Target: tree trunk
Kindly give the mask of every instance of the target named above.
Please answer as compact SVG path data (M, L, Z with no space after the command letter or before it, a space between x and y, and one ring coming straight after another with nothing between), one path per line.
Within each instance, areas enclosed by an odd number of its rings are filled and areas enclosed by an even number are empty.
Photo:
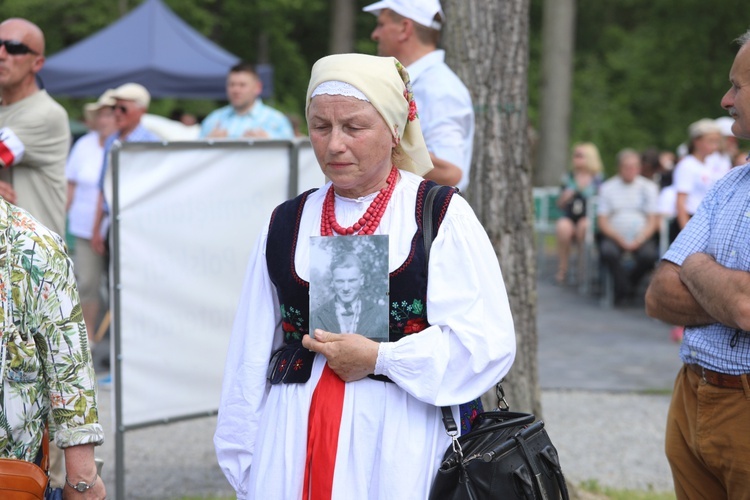
M541 406L537 364L536 299L536 275L533 230L532 184L527 127L527 86L529 19L529 0L443 0L446 17L443 39L449 63L470 90L476 112L476 128L470 186L467 193L470 202L486 230L498 256L508 293L516 331L517 347L516 360L503 386L512 409L530 411L541 417ZM494 390L486 395L485 401L494 400Z
M331 54L348 53L354 52L354 41L356 10L356 0L332 0L332 14L331 18L329 50Z
M540 112L540 142L534 170L534 178L537 185L546 186L559 185L568 165L570 132L571 94L575 27L576 0L545 0L542 23L542 82Z

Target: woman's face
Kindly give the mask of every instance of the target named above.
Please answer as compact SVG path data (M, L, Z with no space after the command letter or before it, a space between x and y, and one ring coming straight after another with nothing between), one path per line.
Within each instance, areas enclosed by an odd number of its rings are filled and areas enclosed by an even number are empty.
M370 194L386 186L385 181L391 169L391 155L396 143L386 123L374 107L368 102L351 97L335 95L320 95L313 98L308 110L309 134L315 154L323 172L333 183L336 192L344 197L354 198Z
M717 151L721 143L721 135L717 131L716 133L712 132L699 137L694 141L695 153L705 157Z
M588 160L585 149L581 147L576 147L573 152L572 165L574 169L588 169Z
M114 112L111 107L105 106L96 111L94 124L94 128L100 135L100 136L105 138L112 134L117 130Z

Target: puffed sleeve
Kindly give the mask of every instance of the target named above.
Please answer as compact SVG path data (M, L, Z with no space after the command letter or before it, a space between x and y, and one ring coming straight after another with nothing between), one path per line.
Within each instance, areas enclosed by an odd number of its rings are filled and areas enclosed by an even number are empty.
M385 375L419 400L439 406L455 405L472 400L487 391L508 372L514 359L516 347L514 327L504 282L497 258L486 233L466 201L458 196L454 196L432 245L428 273L427 310L430 327L416 335L410 335L395 343L381 343L379 351L376 373Z
M257 430L262 408L269 390L266 378L267 368L273 348L281 344L280 314L276 292L268 273L265 255L267 229L259 238L250 259L231 336L226 362L216 431L214 437L214 443L219 465L240 499L246 496Z

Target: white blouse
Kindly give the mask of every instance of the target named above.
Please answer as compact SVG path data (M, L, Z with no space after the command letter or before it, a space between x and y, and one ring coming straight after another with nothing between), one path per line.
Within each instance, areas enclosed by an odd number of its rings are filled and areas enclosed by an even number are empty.
M376 373L388 376L394 383L381 382L367 378L346 384L332 494L333 499L367 498L371 499L426 498L443 455L450 442L442 424L439 406L452 406L457 419L457 405L475 399L495 385L509 370L515 355L515 332L502 274L489 238L465 199L454 195L431 248L427 302L429 328L393 343L380 343ZM305 464L309 402L326 361L317 354L310 380L304 384L267 384L266 373L271 353L283 343L279 303L265 263L267 228L258 240L248 268L228 352L216 433L214 439L219 464L240 498L301 499ZM420 177L403 171L376 233L389 235L389 271L394 271L406 261L416 229L415 206ZM319 236L322 205L329 183L308 197L301 218L295 261L297 275L309 280L309 236ZM336 197L336 220L345 228L359 219L374 195L356 200Z

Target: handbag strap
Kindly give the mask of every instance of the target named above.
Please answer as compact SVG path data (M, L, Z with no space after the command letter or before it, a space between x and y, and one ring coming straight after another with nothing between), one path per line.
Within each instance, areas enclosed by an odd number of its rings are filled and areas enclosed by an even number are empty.
M431 247L434 238L433 231L433 210L434 200L437 195L439 190L445 186L433 185L429 190L425 198L423 213L422 229L425 255L425 267L429 268L429 259ZM447 433L452 436L456 435L458 430L457 424L454 418L450 407L445 406L441 408L442 416L442 420Z
M452 189L456 189L450 187L438 185L434 185L429 190L426 196L423 211L423 221L422 225L424 246L425 250L425 265L428 269L430 252L434 236L433 233L433 210L434 200L441 188ZM458 428L450 407L441 407L442 419L446 432L450 435L456 435ZM501 405L500 409L504 411L510 410L505 397L500 380L496 386L496 392Z
M423 210L423 223L422 225L424 246L425 250L425 266L428 267L429 263L430 250L434 236L433 233L433 210L434 200L440 189L445 186L437 185L433 185L429 190L425 198Z
M43 434L41 448L42 446L42 456L41 461L39 465L42 470L49 475L50 458L49 447L49 424L46 422Z

